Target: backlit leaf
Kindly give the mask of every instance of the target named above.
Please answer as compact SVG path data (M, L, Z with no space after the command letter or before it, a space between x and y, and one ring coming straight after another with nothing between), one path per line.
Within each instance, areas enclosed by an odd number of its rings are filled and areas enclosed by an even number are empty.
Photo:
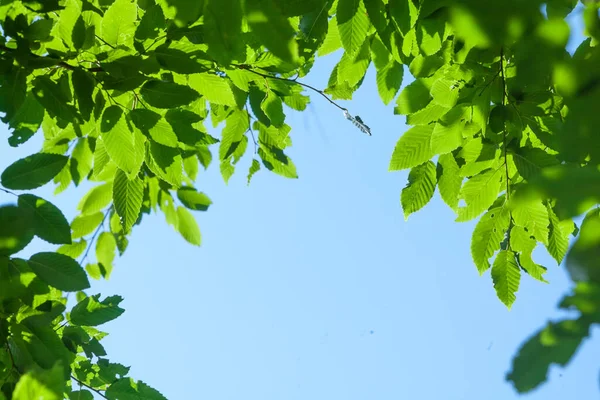
M520 270L515 259L515 253L509 250L501 250L496 257L496 258L492 267L491 275L498 298L510 309L516 298L516 292L518 291L520 282Z
M90 287L86 274L82 267L74 260L66 255L49 252L40 252L31 256L27 263L39 278L49 285L63 291L68 291L70 292L83 290Z
M410 129L403 134L397 143L391 158L389 169L391 171L411 168L421 164L431 159L433 155L430 147L430 143L433 130L433 126L417 126Z
M71 244L71 229L66 219L61 211L53 204L39 197L29 194L24 194L19 196L19 207L31 210L35 232L37 236L46 241L53 244Z
M119 169L115 176L113 186L113 200L115 209L120 218L125 231L128 232L139 217L143 198L143 181L137 176L130 180L126 173Z
M471 255L480 275L481 275L490 268L489 260L501 247L501 243L504 239L510 223L510 216L508 212L505 208L499 207L490 209L486 214L481 217L473 232L471 242Z
M369 21L365 7L362 0L338 0L336 19L341 41L345 50L351 55L355 54L361 47L366 39L369 26Z
M177 210L178 222L177 229L184 239L190 243L194 245L200 246L201 242L201 236L199 228L196 221L191 213L186 209L182 207L178 207Z

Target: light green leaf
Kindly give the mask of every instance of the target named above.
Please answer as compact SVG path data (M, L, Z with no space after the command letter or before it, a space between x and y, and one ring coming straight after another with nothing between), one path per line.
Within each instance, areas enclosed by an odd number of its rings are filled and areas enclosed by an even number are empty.
M549 230L548 243L546 244L546 248L551 256L560 264L566 255L569 245L569 235L573 232L574 224L571 220L560 221L552 209L548 204L547 208L549 220Z
M402 65L393 60L383 68L377 71L376 77L376 81L379 94L385 105L389 104L395 97L402 83L404 69Z
M39 197L29 194L24 194L19 196L18 203L19 207L30 210L32 214L35 234L42 239L53 244L71 244L71 229L66 219L61 211L53 204Z
M443 116L449 111L449 108L440 105L434 102L430 102L426 107L413 113L408 115L406 122L409 125L427 125L431 123L436 121Z
M500 190L502 179L502 172L500 168L496 170L489 170L471 178L462 186L460 197L466 202L466 207L459 207L458 214L457 222L464 222L474 219L491 206L497 198Z
M151 106L159 108L174 108L187 105L191 103L199 97L198 92L190 87L171 82L167 82L155 80L149 80L144 84L140 90L140 94L144 100ZM194 87L193 79L190 77L190 85ZM192 76L195 77L202 74L196 74Z
M436 187L436 168L434 162L429 161L411 169L408 178L408 185L402 190L401 197L401 203L404 213L405 220L407 220L409 215L423 208L432 198Z
M460 190L462 185L463 179L459 174L459 167L453 155L451 154L443 154L438 159L438 164L437 168L438 172L438 189L443 200L450 208L456 212L458 208Z
M177 196L180 202L187 208L192 210L201 211L207 211L212 202L206 194L199 192L195 189L191 187L181 187L177 192Z
M96 147L94 153L93 169L92 178L97 180L101 175L105 168L111 161L111 159L106 150L106 148L102 139L98 138L96 141Z
M337 7L337 23L341 41L345 50L351 55L354 55L362 46L366 39L370 23L367 14L365 7L362 0L339 0Z
M5 169L0 178L2 186L8 189L21 190L34 189L42 186L51 180L61 171L68 161L68 157L56 154L38 153L16 161Z
M113 200L115 209L121 220L121 223L125 231L128 232L138 219L140 213L143 197L144 182L137 176L130 180L124 171L118 169L113 182Z
M77 143L71 154L70 166L70 170L73 181L76 187L85 179L87 178L92 169L93 161L93 152L90 146L89 139L86 137L77 139Z
M146 158L146 164L151 171L161 179L176 187L181 186L183 177L183 161L180 150L161 145L152 141L150 141L148 148L148 154Z
M81 266L73 259L62 254L50 252L42 252L32 255L28 261L29 266L41 280L51 286L63 291L73 292L88 289L90 285L85 272Z
M103 213L97 211L96 213L84 215L77 216L71 223L72 236L73 239L77 239L91 233L101 224L104 217Z
M441 121L438 121L435 125L431 138L431 149L434 154L446 154L458 148L462 143L462 130L464 126L464 122L458 121L449 124Z
M434 155L431 150L430 143L433 130L433 126L416 126L410 129L403 134L397 143L393 152L389 167L390 171L400 170L414 167L423 163L431 159Z
M249 169L248 175L247 177L248 185L250 185L250 182L255 173L259 171L260 169L260 164L258 160L254 159L253 159L252 163Z
M342 85L346 82L349 87L355 87L362 81L370 64L370 52L369 41L365 40L359 50L354 53L345 52L337 67L337 84Z
M548 245L549 229L550 222L547 207L539 200L536 201L522 202L515 203L512 212L512 216L515 224L527 229L529 233L542 243Z
M322 57L335 51L342 47L340 36L337 24L337 20L335 16L329 20L327 34L322 44L318 50L318 55Z
M404 35L406 35L410 29L414 26L417 20L419 5L414 3L419 3L412 0L389 0L389 13L398 30Z
M39 368L27 370L29 371L20 377L11 396L13 400L59 400L63 399L63 393L65 389L64 367L58 361L52 368L43 370Z
M261 108L267 116L272 124L277 127L281 127L285 120L285 115L283 111L283 104L281 99L274 91L268 90L267 94L261 103Z
M176 26L183 27L187 25L192 25L201 16L203 9L203 1L175 0L157 0L157 2L163 9L166 18L170 19L175 21Z
M226 125L222 132L222 137L219 149L219 159L222 161L227 159L233 155L240 145L245 133L249 128L249 117L246 111L242 110L238 110L229 115L226 121ZM276 96L273 92L272 96Z
M112 271L113 263L115 256L117 248L117 244L113 233L109 232L102 232L98 237L96 245L96 259L99 264L102 275L105 279L109 278Z
M135 127L141 131L146 137L162 145L175 148L178 148L178 138L174 131L172 126L159 114L150 110L140 108L133 110L128 114Z
M235 98L228 79L211 73L200 73L198 74L194 74L189 77L189 83L191 88L203 95L205 99L214 104L219 104L223 105L236 106Z
M442 106L446 107L451 108L455 106L458 100L460 87L456 80L449 79L444 77L439 79L435 81L431 88L430 92L434 102Z
M123 110L118 106L114 105L106 108L102 116L101 125L101 133L104 146L108 154L118 167L130 176L135 176L139 171L144 159L145 151L145 137L140 132L133 130L123 114Z
M415 80L404 88L398 97L394 111L397 114L405 115L412 114L426 107L429 103L431 99L429 89L419 80Z
M78 207L82 214L90 214L98 212L105 208L109 204L112 199L112 185L110 182L92 188L80 201Z
M129 378L122 378L111 384L105 392L107 399L112 400L168 400L161 393L147 385L141 381L136 382Z
M548 283L543 276L548 270L544 267L535 263L532 258L532 254L537 244L536 240L526 231L524 227L518 226L513 226L510 231L510 243L511 249L518 253L517 258L518 264L531 276L535 279L545 283Z
M471 255L480 275L487 271L490 267L489 259L493 256L496 251L500 250L502 242L509 227L510 221L510 216L507 210L502 207L497 207L489 210L486 214L481 217L473 232L471 242Z
M75 259L82 255L85 250L86 250L87 246L87 242L85 239L81 239L81 240L77 242L73 242L72 244L64 245L60 246L56 251L61 254L68 256Z
M516 292L518 291L520 282L520 270L515 258L515 254L513 251L505 250L501 250L497 256L492 267L491 275L498 298L510 309L516 298Z
M100 296L99 295L89 296L84 299L74 306L70 314L70 320L72 324L80 326L97 326L115 319L121 315L125 310L117 306L122 302L123 298L119 296L112 296L108 297L102 301L98 301Z
M137 5L135 1L131 0L117 0L113 2L105 13L102 22L102 39L114 47L121 45L132 47L134 35L136 30L137 10Z
M201 234L198 226L196 221L191 213L186 209L182 207L178 207L177 210L178 223L177 228L178 231L182 236L185 240L194 245L201 246Z
M298 46L296 41L294 40L295 32L288 19L281 14L278 7L274 4L273 0L246 0L245 13L246 11L246 19L251 30L261 43L276 56L285 61L295 65L298 58Z
M258 154L262 161L264 166L269 170L274 172L284 177L291 178L298 178L296 167L290 158L281 150L275 147L261 144L258 150Z
M238 0L205 0L204 9L204 29L211 34L205 37L208 47L208 53L223 65L227 65L233 60L238 58L243 52L242 25L242 3Z

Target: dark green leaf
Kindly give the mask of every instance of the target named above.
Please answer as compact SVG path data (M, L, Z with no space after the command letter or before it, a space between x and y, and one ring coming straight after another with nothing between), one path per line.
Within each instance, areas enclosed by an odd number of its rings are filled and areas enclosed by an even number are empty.
M121 315L125 310L117 306L124 300L119 296L112 296L108 297L102 301L98 301L100 296L101 295L96 295L87 297L74 306L70 314L70 320L74 325L85 326L97 326L113 320Z
M39 197L29 194L24 194L19 196L18 206L29 210L32 213L35 230L35 234L42 239L50 243L57 244L71 244L71 232L70 227L66 219L60 210L51 203Z
M0 256L7 256L16 253L26 247L33 238L35 232L33 215L27 210L11 205L0 207Z
M230 64L232 60L237 59L243 54L242 23L242 3L237 0L205 0L204 11L204 25L206 30L212 34L206 36L209 54L224 66Z
M63 291L67 291L72 292L87 289L90 285L85 272L81 266L73 259L62 254L47 252L41 252L33 255L28 261L28 264L38 277L49 285Z
M54 178L63 168L68 161L68 157L56 154L37 153L15 162L5 169L0 178L3 186L9 189L21 190L34 189L44 185Z
M145 83L140 90L140 93L145 101L152 106L159 108L173 108L186 105L197 99L199 96L198 92L186 86L177 84L175 83L152 80Z

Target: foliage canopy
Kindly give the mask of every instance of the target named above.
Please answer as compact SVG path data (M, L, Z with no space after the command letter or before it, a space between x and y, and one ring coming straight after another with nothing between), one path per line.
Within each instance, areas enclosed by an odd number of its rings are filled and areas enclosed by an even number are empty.
M543 246L559 265L564 259L575 286L558 307L577 311L578 316L553 322L527 340L518 353L507 378L519 392L527 392L545 381L550 364L566 365L593 325L600 323L600 210L600 142L595 128L600 125L599 19L597 3L588 0L578 10L587 38L572 55L566 51L570 29L564 18L576 8L577 0L458 0L5 0L0 2L0 108L2 121L10 127L9 145L17 147L41 131L44 137L41 151L11 164L0 176L2 190L17 197L14 203L0 208L0 399L92 399L92 391L108 399L164 399L158 391L127 376L128 368L108 360L100 341L106 334L95 328L122 315L121 296L86 295L91 279L108 279L116 256L126 251L129 235L148 213L163 213L168 223L193 245L201 245L201 234L192 212L209 210L211 199L194 186L200 167L207 168L214 157L226 182L233 174L240 159L255 147L247 183L262 168L288 178L298 178L296 167L285 151L292 143L285 112L306 110L310 94L323 96L362 132L371 135L369 125L336 103L337 99L351 100L371 64L375 67L377 89L384 105L395 101L394 113L405 116L409 128L399 139L388 164L391 171L409 170L408 181L400 196L405 218L427 205L436 189L460 222L477 220L470 249L479 274L490 270L495 292L508 309L514 303L521 279L528 276L543 283L546 270L531 257L536 246ZM86 180L96 184L79 202L79 215L69 222L54 204L29 192L52 181L59 193ZM341 50L341 56L323 91L302 82L317 58ZM23 259L14 256L36 236L59 248ZM206 124L223 125L219 139L208 134ZM76 292L76 305L67 311L68 292ZM415 79L400 91L405 73ZM585 214L580 228L572 220ZM570 237L578 237L569 250Z

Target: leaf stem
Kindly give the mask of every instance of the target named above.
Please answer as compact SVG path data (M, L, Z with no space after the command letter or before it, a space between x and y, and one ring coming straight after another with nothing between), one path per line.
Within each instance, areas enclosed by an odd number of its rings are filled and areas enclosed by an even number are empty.
M86 387L86 388L91 390L100 396L105 399L108 399L101 391L90 386L76 378L75 376L71 375L71 379L72 379L78 383L80 385Z
M104 224L109 214L112 209L112 206L107 209L101 222L93 234L87 247L85 252L80 261L79 264L82 265L84 261L85 261L92 246L96 238Z
M3 188L0 188L0 192L1 191L14 196L17 197L18 197L18 195L10 191Z
M336 107L343 111L347 111L347 109L341 106L327 96L323 91L305 83L297 81L298 80L285 78L262 73L252 69L250 66L241 64L243 65L235 65L237 68L247 70L259 76L266 78L270 78L287 82L300 85L317 93L323 97L332 104Z
M506 123L506 119L504 120L503 139L503 153L505 169L506 179L506 198L508 202L510 199L510 181L508 165L507 158L507 140ZM503 92L502 97L502 107L506 106L507 100L508 100L504 67L504 61L505 61L503 48L501 48L500 53L500 76L501 74Z

